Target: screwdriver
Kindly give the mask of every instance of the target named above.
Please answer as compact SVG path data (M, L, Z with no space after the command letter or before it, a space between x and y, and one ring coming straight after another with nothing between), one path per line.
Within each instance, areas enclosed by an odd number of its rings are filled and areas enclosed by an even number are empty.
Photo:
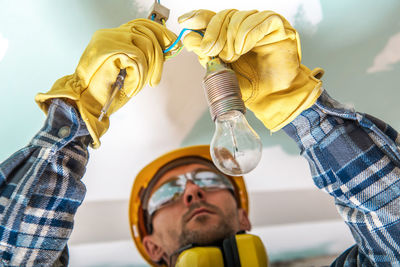
M110 106L118 92L122 89L126 75L126 69L121 69L117 77L115 82L111 85L112 94L103 107L101 111L101 113L98 119L101 122L104 116L107 112Z
M119 91L120 91L123 86L125 77L126 77L126 69L121 69L116 79L116 80L111 87L112 93L110 97L102 108L100 116L98 118L99 121L102 121L103 118L106 114L110 106L118 92ZM168 19L170 11L169 9L159 3L159 1L155 0L155 2L151 10L152 10L148 17L148 19L150 19L159 23L165 26L165 23ZM176 45L174 44L173 44L170 49L174 46Z

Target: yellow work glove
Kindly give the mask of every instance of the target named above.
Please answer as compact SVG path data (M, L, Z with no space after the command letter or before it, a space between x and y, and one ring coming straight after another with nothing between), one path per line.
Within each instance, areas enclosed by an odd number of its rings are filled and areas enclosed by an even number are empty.
M304 110L312 106L322 92L320 77L324 74L322 69L311 70L301 64L301 51L298 33L285 18L271 11L239 11L232 9L216 13L206 10L195 10L179 17L179 22L183 27L195 30L205 31L204 37L194 32L187 34L182 42L189 51L193 51L198 55L200 63L204 66L211 57L218 57L230 64L238 79L245 105L273 132L280 129L289 123Z
M99 30L93 36L82 56L74 74L66 76L56 81L49 92L36 95L35 100L46 114L52 98L64 98L78 109L84 121L93 140L92 147L96 148L100 146L100 138L107 130L109 126L109 116L125 104L131 97L139 92L147 82L151 87L156 85L160 82L164 59L163 51L177 39L176 35L163 26L148 19L136 19L116 28ZM115 81L121 69L126 69L127 73L123 87L113 101L105 117L100 122L98 118L102 109L112 93L111 86ZM180 46L176 46L173 52Z

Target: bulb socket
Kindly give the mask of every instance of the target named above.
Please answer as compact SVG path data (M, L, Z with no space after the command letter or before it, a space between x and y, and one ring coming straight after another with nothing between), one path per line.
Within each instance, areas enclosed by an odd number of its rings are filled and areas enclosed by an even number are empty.
M235 72L231 69L223 62L218 58L210 60L207 64L207 73L203 80L203 85L208 103L211 116L214 122L217 117L231 110L237 110L245 114L246 110L242 97L238 81Z

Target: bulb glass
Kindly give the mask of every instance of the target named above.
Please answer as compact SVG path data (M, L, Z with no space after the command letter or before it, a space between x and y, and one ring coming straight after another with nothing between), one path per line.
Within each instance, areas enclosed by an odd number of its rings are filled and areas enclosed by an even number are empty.
M229 175L236 176L240 176L253 170L260 161L262 153L262 144L259 136L251 127L248 123L244 115L239 111L235 110L231 110L217 117L215 121L216 129L211 142L210 151L214 164L223 172Z

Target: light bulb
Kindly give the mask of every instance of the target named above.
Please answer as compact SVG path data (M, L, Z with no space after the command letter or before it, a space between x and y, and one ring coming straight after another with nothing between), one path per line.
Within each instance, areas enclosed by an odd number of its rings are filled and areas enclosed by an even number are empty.
M260 161L262 152L262 145L259 137L255 131L249 125L244 115L246 110L242 99L238 82L234 71L229 68L218 58L214 58L207 63L207 72L205 77L203 83L209 106L211 116L215 123L215 132L210 147L210 153L213 161L217 168L226 174L233 176L239 176L247 173L254 169Z
M262 152L262 145L259 137L255 131L249 125L245 117L240 111L234 110L225 113L217 117L215 121L216 129L210 145L210 151L214 164L223 172L229 175L238 176L245 174L253 170L260 161Z

